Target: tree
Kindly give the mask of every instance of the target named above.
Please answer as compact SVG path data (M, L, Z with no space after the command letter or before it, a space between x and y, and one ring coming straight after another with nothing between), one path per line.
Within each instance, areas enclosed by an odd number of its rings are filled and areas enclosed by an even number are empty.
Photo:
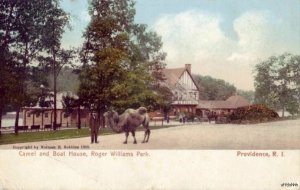
M7 106L9 106L10 102L12 101L11 97L13 96L11 85L11 84L15 84L16 81L14 76L11 75L13 69L12 69L10 64L7 64L7 60L4 61L5 57L3 56L1 56L2 54L4 52L0 52L0 58L1 57L3 58L0 61L1 61L0 72L0 95L1 93L0 100L0 134L1 136L2 119L2 115L5 114Z
M291 77L293 88L295 88L297 98L298 102L297 114L298 113L300 112L300 55L295 55L291 57L290 64L291 69L292 73Z
M81 129L81 114L80 109L81 103L79 98L73 94L68 93L66 96L63 96L63 102L64 112L68 115L72 114L76 109L77 111L77 128L80 129Z
M87 103L90 109L94 109L101 113L107 108L112 107L121 111L128 107L149 106L157 101L158 97L153 90L158 83L160 70L164 67L163 61L166 55L160 49L162 45L161 40L156 33L147 31L145 25L139 25L134 23L134 18L135 12L133 0L107 1L102 0L98 1L93 0L90 5L89 12L91 16L91 21L84 34L85 40L81 51L82 69L80 75L81 84L79 90L79 97Z
M42 47L41 43L40 43L42 35L41 35L44 24L45 11L51 4L50 0L38 1L40 0L26 1L17 0L13 1L0 1L1 12L0 15L2 28L0 29L1 37L1 46L0 50L5 58L3 61L5 66L9 64L12 72L10 73L15 79L14 83L10 84L9 91L12 91L9 103L13 104L17 111L15 126L15 133L17 134L20 107L27 105L31 102L31 97L28 93L27 87L29 70L30 63L36 58L37 53L41 51Z
M9 90L6 90L5 94L7 94L11 91L10 101L8 100L4 100L13 104L17 111L15 126L15 133L17 134L20 107L31 104L33 95L31 94L28 86L30 78L30 67L37 64L37 58L41 53L45 54L46 49L48 53L51 51L57 53L59 49L58 48L63 30L68 18L66 13L58 6L59 0L40 0L24 1L20 0L8 1L5 0L0 2L0 20L1 24L0 29L0 47L1 57L5 58L1 61L2 65L9 65L0 73L6 73L7 68L11 69L11 74L15 79L15 83L11 83ZM1 82L1 86L2 90L5 85ZM1 110L3 107L3 103L1 103ZM8 77L5 74L4 77Z
M78 75L76 72L76 70L71 67L67 66L64 66L59 73L57 79L57 90L60 91L69 91L74 92L74 93L78 91L80 83L79 80ZM50 88L52 88L52 90L54 86L52 78L53 78L52 74L47 76L47 80L49 81Z
M299 63L297 61L298 56L294 56L290 54L286 53L278 56L273 56L264 61L263 61L256 65L255 69L256 73L255 80L255 101L258 103L263 103L269 106L274 109L282 109L282 116L284 116L285 110L288 110L291 114L298 113L297 107L299 107L297 96L298 84Z
M167 120L168 113L171 111L172 107L173 99L174 96L172 92L168 87L160 85L157 89L157 90L161 93L157 94L159 96L156 104L153 104L157 106L156 107L160 106L158 107L163 111L164 115L164 119Z
M59 0L53 0L51 3L52 6L47 10L47 14L45 17L46 21L43 33L48 35L43 35L42 43L46 50L49 56L47 56L43 59L51 65L52 65L53 71L53 76L54 106L54 116L53 129L56 130L57 126L57 107L56 103L57 93L57 78L60 71L63 66L68 63L73 59L73 55L74 51L72 50L65 50L61 48L61 39L64 32L65 27L69 24L69 17L67 13L63 9L59 7Z
M200 93L200 99L207 100L225 100L229 97L236 93L237 90L236 90L235 86L224 81L224 80L212 78L213 77L208 76L194 75L195 78L199 85L203 87L203 89Z
M10 52L10 45L13 41L13 35L12 35L15 31L14 24L16 17L14 13L15 9L15 2L5 1L0 1L0 58L1 56L0 62L1 66L0 67L0 95L1 93L0 102L0 128L1 130L2 122L2 116L4 113L5 105L6 105L10 102L12 93L11 94L11 89L10 84L14 84L15 80L15 79L11 74L13 70L13 61L12 56Z

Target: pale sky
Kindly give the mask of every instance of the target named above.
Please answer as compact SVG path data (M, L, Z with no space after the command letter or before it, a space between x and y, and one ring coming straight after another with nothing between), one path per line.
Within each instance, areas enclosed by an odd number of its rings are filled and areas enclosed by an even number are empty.
M253 71L254 65L272 55L276 55L288 52L295 54L300 54L300 0L289 0L285 1L281 0L221 0L137 0L136 5L136 22L148 25L150 29L155 31L161 36L164 45L163 50L168 54L166 59L167 67L171 68L178 67L183 67L186 62L192 64L192 70L193 74L209 75L213 77L223 79L228 82L235 85L238 89L249 90L254 90L253 79ZM71 14L73 30L65 33L63 40L63 47L77 47L81 45L82 41L82 33L89 21L89 17L87 13L88 2L84 0L63 0L62 5L65 10Z

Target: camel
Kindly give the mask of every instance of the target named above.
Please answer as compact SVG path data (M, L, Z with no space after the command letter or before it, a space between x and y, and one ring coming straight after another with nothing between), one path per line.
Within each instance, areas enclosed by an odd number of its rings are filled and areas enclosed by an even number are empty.
M134 139L134 144L138 144L137 143L135 136L135 132L137 127L141 125L143 125L145 129L144 139L141 143L145 143L149 141L150 134L149 123L149 117L147 113L147 109L145 107L141 107L137 109L127 109L124 113L120 115L115 111L109 111L105 112L103 116L104 116L107 126L111 128L114 132L118 133L125 132L126 140L125 138L124 144L127 144L128 136L130 131Z

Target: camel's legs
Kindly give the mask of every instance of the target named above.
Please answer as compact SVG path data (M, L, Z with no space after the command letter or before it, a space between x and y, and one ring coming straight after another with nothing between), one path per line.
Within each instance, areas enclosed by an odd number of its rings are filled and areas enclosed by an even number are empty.
M142 142L143 143L145 143L145 141L147 134L147 130L145 130L144 137L144 138Z
M125 132L126 140L125 139L124 144L127 144L128 136L129 136L129 132L127 131Z
M135 136L135 131L131 131L132 135L134 139L134 140L133 144L137 144L137 142Z
M147 138L146 142L150 141L149 140L150 134L151 133L149 128L148 130L147 128Z
M141 142L144 143L149 141L150 132L150 129L146 129L144 135L144 140ZM147 138L147 139L146 140L146 138Z

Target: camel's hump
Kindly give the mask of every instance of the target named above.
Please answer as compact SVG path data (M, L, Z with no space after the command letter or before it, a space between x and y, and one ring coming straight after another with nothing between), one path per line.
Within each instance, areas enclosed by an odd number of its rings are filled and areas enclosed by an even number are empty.
M127 112L128 113L132 113L130 114L134 113L137 113L141 115L145 115L143 114L147 113L147 108L143 107L141 107L135 110L130 108L125 111L125 114Z
M147 109L145 107L141 107L136 110L141 114L143 114L147 113Z

